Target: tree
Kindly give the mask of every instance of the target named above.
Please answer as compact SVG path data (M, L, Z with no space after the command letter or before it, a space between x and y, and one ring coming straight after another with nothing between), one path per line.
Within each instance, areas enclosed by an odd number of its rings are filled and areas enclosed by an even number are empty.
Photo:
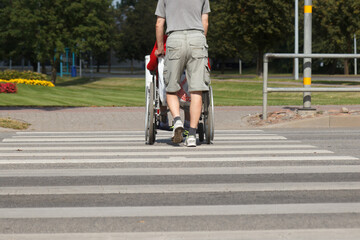
M142 61L145 55L150 53L156 40L155 35L155 25L156 19L155 12L157 1L155 0L124 0L118 5L117 12L117 19L119 35L118 34L117 44L115 47L116 54L119 59L122 60L130 59L131 61L136 60Z
M20 56L27 59L31 61L33 67L36 68L36 58L35 51L37 44L37 39L34 35L38 27L37 23L38 19L37 14L30 10L37 6L37 1L31 0L26 0L25 4L32 7L28 8L21 8L22 2L18 1L2 1L0 8L0 21L9 24L2 24L0 27L0 45L3 52L3 56L9 58L15 58L16 56Z
M266 51L270 51L280 44L286 42L289 38L293 38L292 34L293 30L292 18L293 10L293 1L273 0L265 0L261 1L255 0L241 0L239 1L231 1L230 7L234 19L233 30L236 34L237 39L247 47L252 50L257 52L257 71L258 75L262 75L263 56Z
M211 12L209 18L209 27L207 39L209 46L209 54L210 58L214 60L216 66L218 61L222 62L221 63L221 69L224 73L224 61L227 59L239 56L242 50L240 46L242 45L237 42L236 36L234 36L233 28L231 22L233 21L233 17L230 13L231 11L229 2L232 0L219 0L211 2Z
M114 25L114 19L110 13L112 4L112 0L55 0L51 1L45 0L11 0L7 1L3 1L0 7L0 19L10 24L0 26L1 31L0 35L2 48L9 50L3 55L11 56L21 55L32 61L35 66L37 61L44 62L50 60L52 68L51 78L53 83L56 83L57 68L61 54L65 53L65 47L69 47L74 51L78 52L91 50L95 56L102 54L109 50L111 39L110 30Z
M292 37L293 28L292 24L293 14L292 2L279 0L265 0L261 1L255 0L215 0L210 2L212 11L210 14L209 34L208 38L210 47L209 49L211 56L222 60L235 57L240 57L243 59L251 59L255 51L257 60L257 71L258 75L262 75L262 66L263 54L267 51L273 50L278 46L286 44Z
M353 53L353 36L360 33L360 1L356 0L314 0L313 4L314 6L314 23L313 21L314 28L313 32L314 38L313 45L316 52L335 53ZM335 71L337 61L333 60L326 60L326 63L330 64L332 73L336 72ZM347 58L344 62L344 73L349 75L349 66Z
M115 21L112 4L112 0L83 0L80 2L73 2L68 6L68 12L72 14L69 17L70 26L73 26L73 32L72 36L73 42L73 46L77 46L75 50L79 55L82 52L91 52L91 55L98 59L98 64L101 58L104 58L114 44L114 37ZM98 72L99 70L99 64L98 66Z

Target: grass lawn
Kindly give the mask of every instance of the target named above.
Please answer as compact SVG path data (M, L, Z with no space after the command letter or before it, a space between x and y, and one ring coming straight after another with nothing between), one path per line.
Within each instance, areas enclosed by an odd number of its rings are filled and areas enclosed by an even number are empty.
M92 80L85 78L67 78L59 78L55 88L47 87L18 84L18 93L14 94L0 94L0 106L145 106L145 79L123 78L99 78ZM241 106L262 105L262 80L257 78L253 79L228 79L219 77L213 79L212 83L215 105L222 106ZM312 105L341 105L360 104L360 93L312 93ZM268 93L268 105L302 105L302 93ZM273 79L269 80L269 87L299 87L294 85L295 80ZM349 82L335 82L340 85L349 85ZM323 84L336 84L332 82L318 82Z

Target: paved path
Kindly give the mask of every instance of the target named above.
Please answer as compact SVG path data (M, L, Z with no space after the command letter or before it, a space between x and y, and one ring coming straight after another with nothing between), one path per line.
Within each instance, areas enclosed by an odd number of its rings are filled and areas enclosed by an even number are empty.
M0 239L77 239L249 239L299 239L354 240L360 238L360 160L356 157L341 154L296 140L290 139L274 132L259 130L224 130L216 132L214 145L204 144L192 149L171 145L169 132L159 132L155 146L144 145L143 131L18 132L5 135L0 144Z
M97 107L51 108L34 108L0 107L0 117L4 118L9 117L13 119L23 120L31 124L29 131L106 131L129 130L144 130L145 107ZM244 118L250 114L262 113L262 106L238 106L236 107L215 107L215 128L219 130L238 129L248 129L253 127L248 125ZM321 121L313 120L307 120L307 124L300 123L290 124L288 127L297 128L300 127L331 127L328 119L320 119ZM343 107L347 107L350 110L360 111L360 105L337 106L331 105L326 106L313 106L318 110L326 111L333 110L339 110ZM345 127L348 125L351 127L360 127L360 114L352 119L346 118L340 118L340 124L337 126ZM282 106L270 106L268 112L278 111L285 108ZM14 131L0 128L0 132L5 131ZM287 127L286 125L281 125L280 128Z

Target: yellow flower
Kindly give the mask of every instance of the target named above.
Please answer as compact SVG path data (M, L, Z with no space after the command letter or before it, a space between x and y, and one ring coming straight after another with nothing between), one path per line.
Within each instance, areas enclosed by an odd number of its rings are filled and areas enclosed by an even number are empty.
M43 80L34 80L20 79L16 79L6 80L0 79L0 82L11 82L21 84L34 85L38 85L51 87L55 87L55 86L52 82Z

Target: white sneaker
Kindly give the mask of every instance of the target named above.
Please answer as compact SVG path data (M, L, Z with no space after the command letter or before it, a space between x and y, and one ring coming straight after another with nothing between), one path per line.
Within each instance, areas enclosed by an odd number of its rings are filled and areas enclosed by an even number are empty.
M176 121L174 125L172 136L172 142L175 143L181 143L183 140L183 135L184 129L183 125L181 121Z
M196 147L196 137L192 135L188 135L185 140L185 141L184 145L188 147Z

